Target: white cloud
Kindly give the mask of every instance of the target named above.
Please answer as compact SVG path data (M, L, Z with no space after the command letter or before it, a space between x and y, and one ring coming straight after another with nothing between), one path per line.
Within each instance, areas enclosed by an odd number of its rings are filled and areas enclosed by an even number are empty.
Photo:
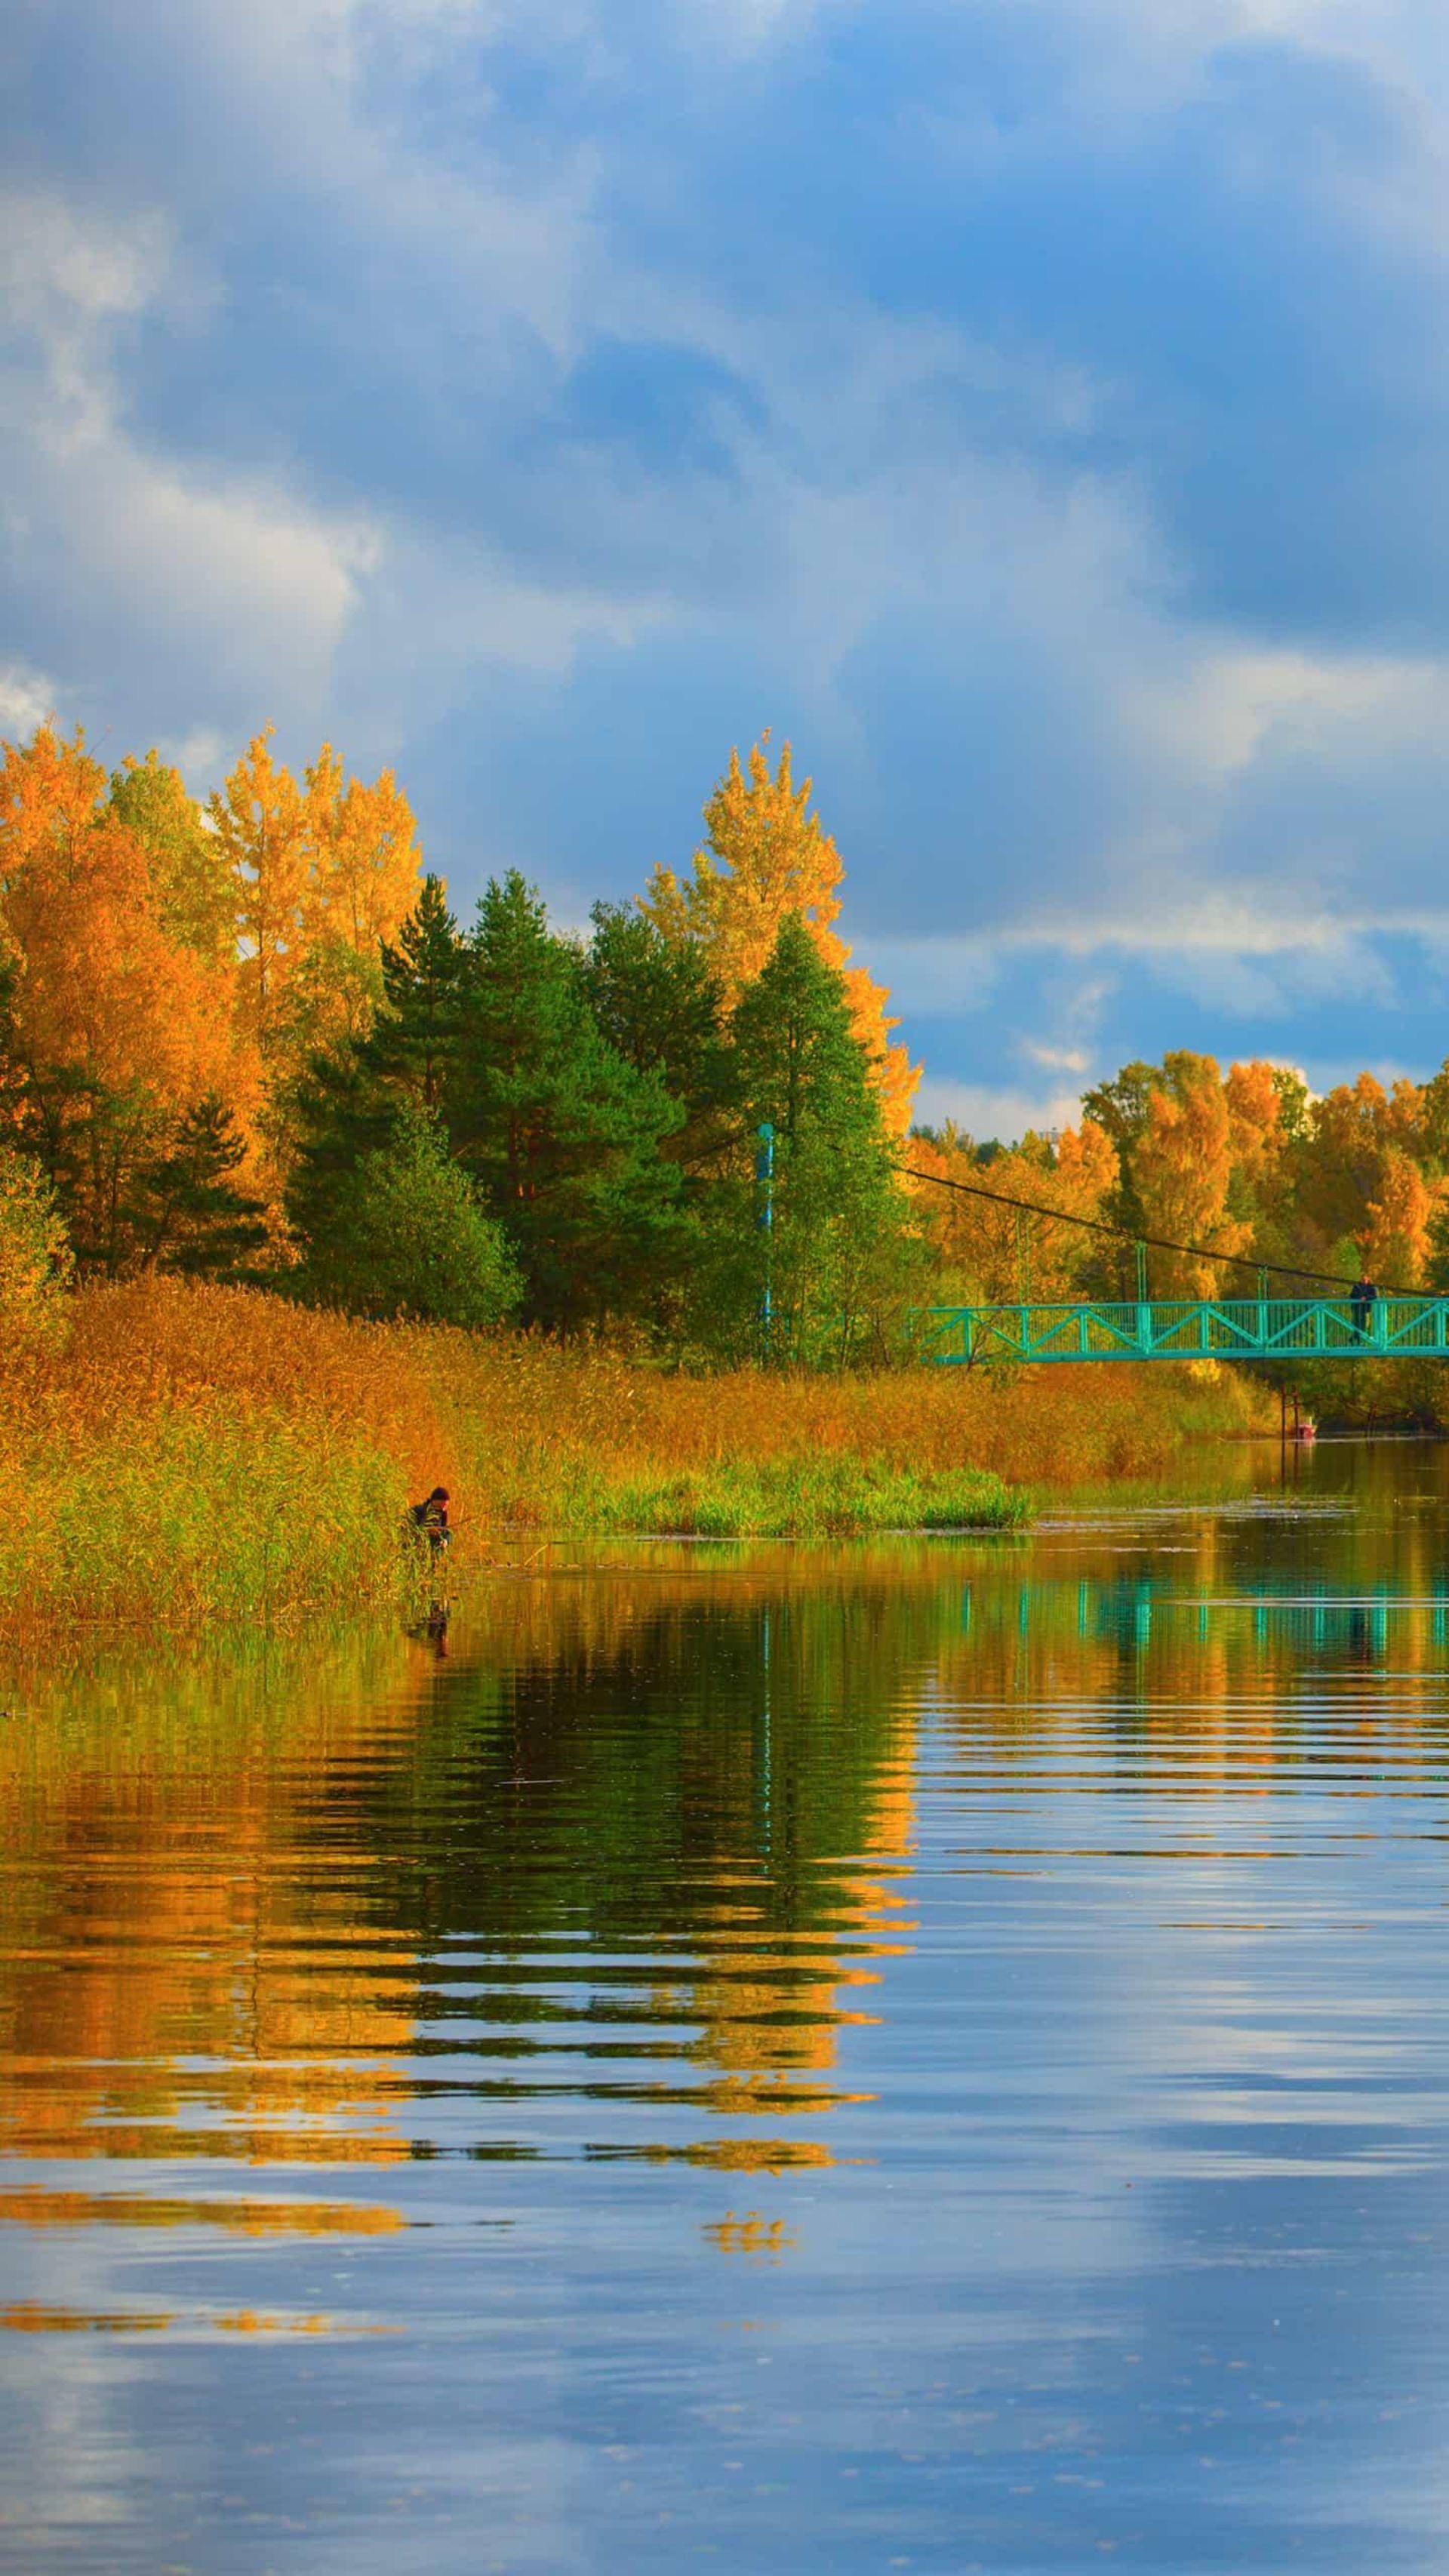
M234 750L214 728L200 726L181 736L162 736L157 746L163 758L180 771L196 795L203 794L213 785L219 786Z
M60 693L53 682L17 663L0 668L0 727L8 737L18 739L32 735L36 728L57 712Z
M1347 729L1385 749L1435 738L1449 726L1449 668L1439 661L1368 655L1311 656L1301 652L1210 648L1192 656L1177 673L1135 673L1124 676L1120 702L1123 722L1155 750L1224 776L1247 769L1266 750L1307 756L1341 748Z
M941 1125L949 1119L977 1141L1019 1139L1028 1129L1047 1133L1078 1124L1081 1116L1080 1093L1061 1089L1033 1092L1017 1087L933 1079L928 1075L920 1087L913 1115L917 1124Z
M1028 1040L1023 1043L1020 1052L1029 1060L1039 1065L1045 1070L1084 1076L1089 1072L1092 1060L1089 1051L1083 1047L1054 1045Z
M157 213L138 215L122 228L88 223L55 192L0 192L0 282L12 323L54 334L60 315L70 315L73 328L114 315L139 312L155 296L171 262L170 225Z
M126 427L114 377L112 333L118 317L166 308L172 273L167 229L155 216L141 214L130 227L82 221L74 210L44 197L9 208L10 279L34 352L29 367L13 367L0 392L0 413L11 448L3 524L13 587L69 606L75 619L124 636L127 656L155 643L196 663L213 695L253 694L269 707L295 696L320 704L337 644L382 553L380 533L365 517L320 512L264 477L182 470L147 453Z
M839 9L850 5L850 0L713 0L710 6L702 7L699 0L672 0L680 39L701 50L748 53L806 34L831 6Z

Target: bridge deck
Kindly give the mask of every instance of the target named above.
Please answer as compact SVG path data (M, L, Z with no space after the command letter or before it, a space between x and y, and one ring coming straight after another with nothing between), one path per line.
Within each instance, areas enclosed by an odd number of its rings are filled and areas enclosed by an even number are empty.
M941 1365L960 1365L1003 1360L1055 1363L1178 1360L1199 1357L1258 1359L1326 1357L1354 1359L1419 1355L1449 1356L1449 1297L1379 1295L1361 1324L1347 1299L1254 1299L938 1307L924 1311L922 1356Z

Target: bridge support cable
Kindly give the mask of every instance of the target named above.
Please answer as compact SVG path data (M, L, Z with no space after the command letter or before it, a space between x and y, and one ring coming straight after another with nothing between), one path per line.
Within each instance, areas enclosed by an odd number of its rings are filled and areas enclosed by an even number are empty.
M1157 1250L1205 1262L1248 1270L1262 1279L1272 1276L1299 1282L1315 1282L1344 1292L1346 1284L1339 1274L1320 1273L1310 1266L1263 1262L1258 1256L1176 1241L1147 1234L1137 1235L1104 1219L1088 1217L947 1176L901 1164L900 1176L932 1187L1020 1211L1102 1236L1124 1246L1133 1245L1138 1262L1139 1302L1145 1302L1147 1252ZM1418 1292L1380 1282L1380 1293L1395 1296L1414 1295Z

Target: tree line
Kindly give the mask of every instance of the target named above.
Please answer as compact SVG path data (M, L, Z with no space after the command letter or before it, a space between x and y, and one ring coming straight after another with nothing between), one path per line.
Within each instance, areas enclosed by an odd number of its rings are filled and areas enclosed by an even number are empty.
M204 807L155 751L106 773L84 745L45 726L0 763L0 1254L14 1298L39 1280L157 1270L238 1280L370 1315L632 1330L667 1349L729 1359L758 1349L766 1310L773 1352L816 1361L878 1345L914 1287L920 1252L915 1214L897 1167L916 1079L876 986L836 932L842 865L784 751L733 758L705 808L705 837L689 869L658 868L636 903L596 906L587 935L561 933L516 870L490 880L470 921L459 922L440 878L424 871L412 813L391 772L370 784L348 776L328 745L296 779L260 734ZM760 1174L762 1128L774 1137L769 1181Z
M1077 1127L1007 1145L909 1124L917 1078L876 985L838 933L843 865L784 749L733 757L704 808L704 837L686 868L658 867L633 903L596 905L586 934L562 932L516 870L492 878L467 921L424 865L412 811L393 774L353 778L328 745L295 777L260 733L204 805L155 750L106 772L85 745L46 725L0 760L0 1310L13 1315L80 1278L158 1271L261 1282L281 1293L369 1315L626 1331L674 1356L840 1361L899 1350L914 1311L933 1302L1136 1293L1117 1244L932 1186L954 1178L1137 1233L1345 1278L1364 1264L1387 1285L1449 1284L1449 1071L1386 1091L1368 1074L1317 1099L1291 1070L1179 1052L1128 1067L1087 1094ZM1153 1292L1197 1294L1232 1280L1216 1260L1153 1255Z
M1273 1282L1273 1294L1321 1293L1365 1270L1384 1287L1449 1289L1449 1062L1424 1085L1402 1077L1386 1089L1370 1072L1315 1097L1299 1071L1260 1059L1222 1068L1209 1055L1173 1050L1158 1064L1135 1061L1085 1093L1078 1128L983 1146L949 1129L913 1137L910 1159L920 1170L973 1182L1120 1230L1120 1243L1035 1217L1023 1225L1011 1210L948 1200L932 1227L939 1268L970 1298L1136 1296L1135 1236L1196 1247L1195 1253L1148 1252L1148 1284L1154 1296L1254 1295L1253 1266L1268 1263L1289 1275Z

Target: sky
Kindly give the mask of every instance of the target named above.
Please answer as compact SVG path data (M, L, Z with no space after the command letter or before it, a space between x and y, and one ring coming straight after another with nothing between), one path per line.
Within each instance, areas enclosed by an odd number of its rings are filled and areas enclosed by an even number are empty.
M1083 1085L1172 1045L1297 1064L1318 1089L1361 1068L1426 1075L1449 1050L1449 17L1439 0L247 0L13 0L0 105L2 731L80 721L105 759L157 742L204 792L265 722L298 765L327 737L361 775L395 765L461 912L498 868L519 865L568 924L689 856L731 745L788 738L848 868L841 927L891 990L924 1079L920 1111L990 1137L1071 1118Z

